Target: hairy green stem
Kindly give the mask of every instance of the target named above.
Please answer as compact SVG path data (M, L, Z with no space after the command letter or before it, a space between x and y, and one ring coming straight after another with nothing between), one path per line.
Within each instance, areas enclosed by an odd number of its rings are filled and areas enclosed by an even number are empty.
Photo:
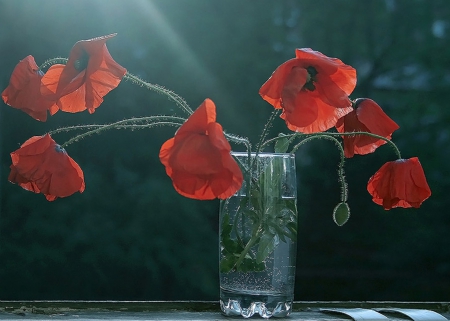
M164 95L174 102L185 112L189 115L193 114L193 110L189 106L184 99L175 93L159 85L149 83L145 81L134 75L127 72L124 77L125 80L128 80L140 86L144 87L148 89Z
M189 115L190 115L194 112L192 110L184 99L175 93L159 85L149 83L132 74L128 72L124 75L123 79L128 80L140 86L157 92L166 96L171 100L177 104L181 109ZM57 57L46 60L40 67L39 65L39 71L49 66L56 64L67 64L68 60L67 58Z
M290 143L297 137L301 135L307 135L305 134L297 133L293 133L291 134L283 134L276 137L270 139L264 142L261 146L261 150L264 150L265 147L270 144L277 141L278 140L283 139L289 137L289 143Z
M255 155L256 157L261 150L262 150L263 142L267 135L269 130L271 127L274 120L279 114L280 110L278 109L274 109L264 127L258 143L256 146L256 155Z
M224 136L231 141L238 144L243 144L245 145L247 150L251 150L252 147L250 142L248 138L244 137L236 136L238 135L231 134L224 132Z
M151 116L145 117L126 119L114 123L103 125L102 126L89 131L83 133L73 137L60 146L64 148L74 142L84 138L88 136L112 129L116 129L125 128L129 126L145 126L146 128L164 125L181 126L184 121L184 118L172 116ZM139 122L142 122L147 120L148 124L139 124Z
M47 133L51 135L57 134L63 132L67 132L75 130L82 130L95 128L99 128L105 125L89 124L87 125L79 125L64 127L52 130Z
M58 58L53 58L46 60L43 64L39 66L39 70L41 70L49 66L56 64L67 64L68 59L67 58L57 57Z
M346 132L342 133L334 132L327 132L319 133L305 134L305 136L309 137L313 137L317 136L322 137L331 136L335 137L336 136L347 136L364 135L380 139L385 141L392 148L399 159L401 159L401 153L396 144L389 139L385 137L375 134L367 132L361 131L356 131L354 132Z
M348 198L348 192L347 183L346 183L344 170L345 156L343 148L339 140L334 137L327 135L314 135L306 138L293 147L292 152L295 153L300 146L306 143L315 139L327 139L333 141L337 146L340 153L340 161L338 167L338 180L341 186L341 202L346 202Z

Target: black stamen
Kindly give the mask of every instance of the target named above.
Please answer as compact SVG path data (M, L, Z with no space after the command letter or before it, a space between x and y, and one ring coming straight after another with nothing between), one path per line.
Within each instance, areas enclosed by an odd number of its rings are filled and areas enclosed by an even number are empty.
M61 145L56 144L55 147L56 152L62 153L66 153L65 149L60 146Z
M81 71L87 68L88 63L89 59L89 56L84 50L83 53L81 57L80 58L74 62L74 68L79 71Z

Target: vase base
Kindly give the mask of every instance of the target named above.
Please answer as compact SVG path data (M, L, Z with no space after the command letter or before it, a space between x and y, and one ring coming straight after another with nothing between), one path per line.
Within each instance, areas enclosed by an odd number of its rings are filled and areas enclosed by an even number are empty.
M227 316L241 316L245 318L248 318L259 314L262 318L279 317L286 317L292 312L292 298L288 298L286 295L272 294L243 293L228 291L221 289L220 304L222 312Z

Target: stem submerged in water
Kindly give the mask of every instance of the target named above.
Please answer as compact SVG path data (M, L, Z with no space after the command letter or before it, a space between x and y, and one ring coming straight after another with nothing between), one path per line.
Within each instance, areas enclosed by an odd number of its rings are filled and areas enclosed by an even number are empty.
M258 228L256 233L253 234L249 241L246 245L244 249L241 253L237 261L236 262L235 267L238 268L246 256L249 252L252 247L256 244L257 244L259 240L262 235L262 230L259 228Z

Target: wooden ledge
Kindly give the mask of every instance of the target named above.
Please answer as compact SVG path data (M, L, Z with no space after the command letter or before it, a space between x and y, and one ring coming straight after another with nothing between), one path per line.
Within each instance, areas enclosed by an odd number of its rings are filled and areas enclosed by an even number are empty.
M0 320L48 320L50 315L52 320L166 320L231 320L236 319L222 315L218 301L0 301ZM347 321L352 319L344 315L319 312L321 308L364 308L368 309L385 308L422 309L435 311L450 320L450 302L408 302L386 301L295 301L293 307L293 311L287 319L292 320ZM390 316L389 320L404 321L409 318Z

